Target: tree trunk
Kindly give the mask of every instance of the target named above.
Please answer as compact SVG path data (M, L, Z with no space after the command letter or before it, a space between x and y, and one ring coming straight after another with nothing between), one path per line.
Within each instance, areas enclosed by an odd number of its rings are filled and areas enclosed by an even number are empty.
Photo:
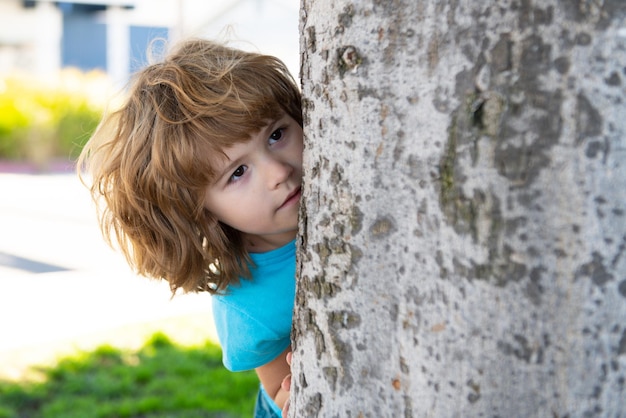
M617 417L626 415L626 8L624 0L516 0L492 2L469 0L302 0L301 43L305 125L305 192L302 207L294 333L292 417Z

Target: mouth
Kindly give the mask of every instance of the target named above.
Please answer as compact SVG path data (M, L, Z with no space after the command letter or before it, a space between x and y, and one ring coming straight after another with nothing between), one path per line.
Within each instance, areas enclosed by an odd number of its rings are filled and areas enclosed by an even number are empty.
M285 200L278 209L282 209L290 206L298 202L301 196L301 187L296 188L293 192L289 194Z

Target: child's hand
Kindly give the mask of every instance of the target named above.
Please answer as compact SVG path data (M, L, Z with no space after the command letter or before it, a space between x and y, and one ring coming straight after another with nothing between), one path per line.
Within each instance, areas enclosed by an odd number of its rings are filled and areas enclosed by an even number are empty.
M290 374L285 377L281 383L281 389L287 392L290 392L291 386L291 381L292 375ZM289 409L290 399L287 399L284 406L282 410L282 418L287 418ZM291 366L292 358L292 353L291 351L287 353L286 358L287 363Z

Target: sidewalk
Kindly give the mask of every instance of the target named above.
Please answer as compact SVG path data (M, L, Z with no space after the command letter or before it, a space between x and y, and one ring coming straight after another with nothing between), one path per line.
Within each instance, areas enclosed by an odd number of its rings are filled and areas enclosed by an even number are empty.
M52 174L0 173L0 378L20 378L30 365L47 363L62 355L81 350L89 350L105 343L121 347L135 348L142 345L146 337L157 331L162 331L180 344L198 344L209 338L215 340L209 294L176 295L172 300L167 284L136 276L131 272L122 255L111 250L102 239L88 192L71 172Z

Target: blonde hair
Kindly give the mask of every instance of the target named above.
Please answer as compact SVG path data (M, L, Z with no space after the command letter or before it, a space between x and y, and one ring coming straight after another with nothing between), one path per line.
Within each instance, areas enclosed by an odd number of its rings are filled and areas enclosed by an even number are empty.
M117 242L130 265L141 275L168 280L172 290L220 292L243 277L249 277L249 258L238 231L218 221L203 205L205 191L216 175L211 163L221 156L225 148L235 143L249 140L250 136L269 122L287 114L302 125L301 99L298 87L285 65L275 57L242 51L203 39L191 39L183 42L162 61L148 66L134 75L126 101L120 108L104 116L96 131L81 153L77 164L79 176L86 184L84 170L91 175L90 193L98 205L98 216L102 232L109 245Z

